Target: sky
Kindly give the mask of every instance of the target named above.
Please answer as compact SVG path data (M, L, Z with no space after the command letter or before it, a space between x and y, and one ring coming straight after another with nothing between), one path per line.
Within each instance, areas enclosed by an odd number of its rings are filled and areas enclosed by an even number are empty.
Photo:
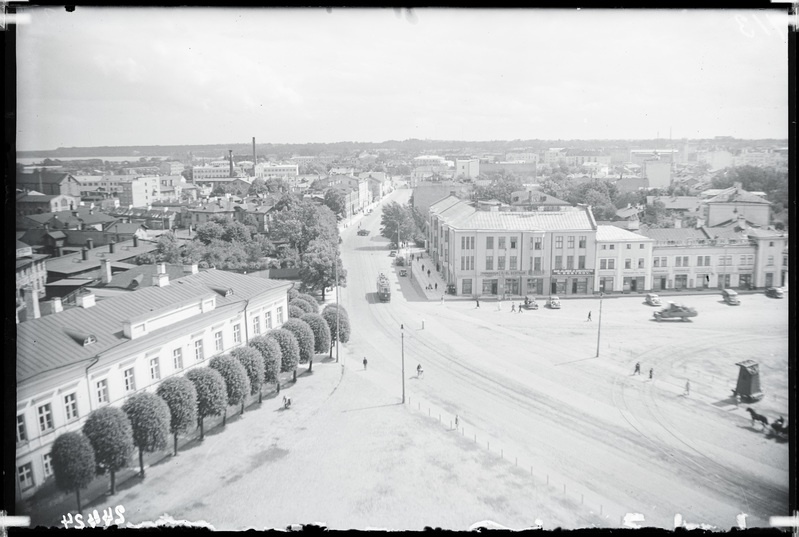
M788 138L787 15L778 11L697 10L591 10L343 9L95 8L78 6L72 14L57 8L29 8L30 23L17 26L17 150L45 150L60 147L242 143L294 143L420 139L474 141L528 139L634 139L673 138Z

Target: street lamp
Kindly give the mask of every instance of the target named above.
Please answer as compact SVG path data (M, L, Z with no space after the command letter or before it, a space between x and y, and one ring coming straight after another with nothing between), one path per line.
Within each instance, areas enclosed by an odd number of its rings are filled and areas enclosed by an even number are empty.
M604 293L600 292L600 303L599 312L598 325L597 346L596 357L599 358L600 346L601 327L602 313L602 302L603 294Z
M404 324L401 324L401 342L402 364L402 403L405 404L405 387L404 364Z
M334 261L334 268L336 291L336 355L336 363L340 362L339 361L339 337L340 333L339 328L339 282L337 274L338 256L338 250L336 250L336 255Z

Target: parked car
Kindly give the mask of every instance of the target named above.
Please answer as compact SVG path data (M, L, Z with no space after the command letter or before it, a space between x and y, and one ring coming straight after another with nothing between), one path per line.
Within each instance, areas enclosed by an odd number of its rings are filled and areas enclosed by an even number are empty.
M395 257L397 254L398 253L394 250L391 250L389 256L390 257Z
M407 269L400 269L399 274L400 277L404 277L407 276Z
M397 256L395 260L395 264L398 266L405 266L405 260L403 256Z
M658 295L653 293L648 293L646 296L646 304L650 305L651 306L659 306L661 305L661 301Z
M687 322L688 318L697 316L697 311L693 308L682 305L678 305L673 302L669 302L668 306L660 311L653 314L655 320L659 322L664 319L672 319L676 318Z
M560 302L559 297L555 296L550 296L547 304L549 308L554 309L560 309L561 306Z
M722 289L722 295L725 302L730 305L740 305L740 301L738 297L738 293L734 290L730 289Z
M360 229L357 233L357 235L364 236L365 236L369 235L370 231L366 229Z
M525 300L523 304L523 307L528 310L537 310L539 306L538 305L536 301L535 297L525 297Z
M775 287L771 287L766 289L765 293L767 297L776 298L782 298L784 297L784 293L783 289Z

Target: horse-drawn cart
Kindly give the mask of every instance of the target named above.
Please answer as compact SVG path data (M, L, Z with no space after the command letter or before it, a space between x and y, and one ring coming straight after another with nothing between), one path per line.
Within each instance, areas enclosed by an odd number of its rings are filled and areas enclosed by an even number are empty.
M736 364L740 369L736 388L732 390L734 396L740 397L742 401L749 402L756 402L763 398L764 394L760 388L759 371L759 367L758 363L752 360L746 360Z

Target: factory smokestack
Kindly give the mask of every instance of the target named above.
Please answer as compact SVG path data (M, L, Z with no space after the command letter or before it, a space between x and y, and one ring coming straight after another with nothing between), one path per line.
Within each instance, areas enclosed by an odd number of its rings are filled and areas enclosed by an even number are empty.
M255 177L255 171L256 173L255 166L257 161L256 156L256 154L255 137L252 138L253 159L253 169L252 174L253 172L253 177Z
M232 150L229 150L229 164L230 178L234 177L234 168L233 163Z

